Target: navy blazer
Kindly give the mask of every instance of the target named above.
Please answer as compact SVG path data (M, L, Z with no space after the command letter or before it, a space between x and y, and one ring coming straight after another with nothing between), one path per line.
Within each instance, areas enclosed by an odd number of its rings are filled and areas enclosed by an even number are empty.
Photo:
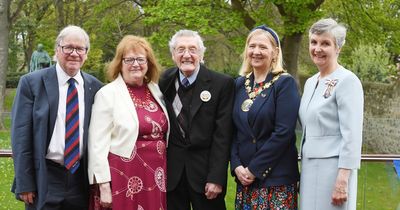
M47 194L47 176L46 157L47 151L54 128L58 110L59 92L56 70L54 66L22 76L20 79L13 105L12 112L12 117L11 136L14 164L15 177L12 190L19 199L18 194L22 192L37 192L36 202L35 204L37 209L41 209ZM102 85L102 83L94 77L81 71L84 82L84 90L85 110L83 144L83 154L80 166L84 168L85 176L81 178L87 179L87 152L88 127L90 119L92 106L95 94Z
M239 166L247 167L256 177L254 184L258 184L261 186L276 186L296 183L299 179L299 174L297 161L298 153L295 145L296 139L295 130L300 99L296 81L289 74L284 74L269 88L265 89L261 94L256 97L253 104L248 112L241 111L241 106L243 101L249 98L245 88L245 78L241 77L236 80L233 119L235 127L234 139L231 150L231 165L232 175L235 175L234 169ZM266 82L271 81L273 77L272 73L267 75ZM253 84L254 78L252 74L250 85Z

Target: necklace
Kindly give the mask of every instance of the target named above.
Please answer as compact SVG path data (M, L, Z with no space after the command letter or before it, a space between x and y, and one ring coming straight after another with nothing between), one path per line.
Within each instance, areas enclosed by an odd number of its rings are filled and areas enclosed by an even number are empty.
M130 95L135 106L135 107L139 108L143 108L148 111L151 112L155 112L158 110L158 106L151 100L151 94L147 86L144 89L146 95L144 100L140 97L136 96L134 93L134 88L129 86L128 87L128 91Z
M250 77L252 73L247 74L245 77L246 78L245 83L245 88L249 98L244 101L243 102L241 106L242 111L247 112L249 111L256 97L261 94L262 91L263 93L263 90L267 89L277 80L278 80L281 75L287 75L287 73L285 73L281 72L274 76L272 80L257 88L253 88L253 90L250 86Z

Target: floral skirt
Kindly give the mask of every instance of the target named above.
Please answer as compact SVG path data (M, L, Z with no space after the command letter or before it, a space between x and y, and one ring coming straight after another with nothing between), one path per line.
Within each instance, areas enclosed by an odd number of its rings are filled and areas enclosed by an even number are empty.
M265 188L252 185L248 186L244 186L238 183L235 204L235 209L238 210L297 210L297 184L286 185L265 187Z

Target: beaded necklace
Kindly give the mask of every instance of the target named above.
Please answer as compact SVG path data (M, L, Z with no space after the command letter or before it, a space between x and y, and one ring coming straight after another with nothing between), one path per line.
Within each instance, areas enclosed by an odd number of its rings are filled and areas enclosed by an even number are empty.
M143 100L139 97L135 95L133 90L134 88L128 86L128 91L130 95L135 106L135 107L142 108L150 112L156 112L158 109L157 105L151 100L151 94L147 86L144 88L145 94L145 99Z

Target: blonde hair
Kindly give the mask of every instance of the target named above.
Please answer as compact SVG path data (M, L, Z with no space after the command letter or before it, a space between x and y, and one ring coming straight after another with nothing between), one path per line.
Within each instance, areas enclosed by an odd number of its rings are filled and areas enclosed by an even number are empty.
M275 33L276 38L278 36L272 29L268 28L268 31L264 30L261 28L255 28L257 29L251 31L246 40L246 43L245 48L242 54L242 58L243 60L241 68L239 72L240 76L244 76L252 72L253 70L252 66L251 66L248 58L247 57L248 47L250 39L256 35L262 34L266 36L271 43L274 48L277 48L278 52L277 56L273 59L272 66L272 73L275 74L282 72L286 72L285 71L283 67L283 58L281 49L279 41L277 42L273 35L270 33Z
M147 61L148 69L145 76L145 82L148 83L151 81L157 84L160 74L160 66L158 63L154 53L149 42L145 38L137 36L131 35L126 35L122 39L117 46L114 58L109 64L107 68L107 75L110 81L115 80L121 72L122 68L122 62L124 53L132 50L134 51L138 49L144 49L146 53L146 57Z

